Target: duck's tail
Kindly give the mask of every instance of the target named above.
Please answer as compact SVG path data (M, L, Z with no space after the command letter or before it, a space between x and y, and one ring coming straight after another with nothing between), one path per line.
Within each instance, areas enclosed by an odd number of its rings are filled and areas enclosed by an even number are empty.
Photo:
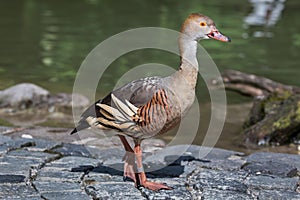
M113 103L115 106L115 108L106 104L100 103L96 105L100 107L100 112L102 115L102 117L98 117L97 120L102 126L110 128L113 128L123 132L132 132L136 124L134 120L133 121L133 116L137 115L138 108L129 102L129 101L125 100L125 103L112 94L111 93L111 98Z

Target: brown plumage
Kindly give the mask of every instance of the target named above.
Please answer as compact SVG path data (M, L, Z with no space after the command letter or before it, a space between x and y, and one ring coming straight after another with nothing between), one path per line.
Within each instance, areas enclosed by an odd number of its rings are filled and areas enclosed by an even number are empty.
M167 97L165 91L162 89L156 92L148 103L138 108L137 113L132 117L134 122L135 122L142 127L155 123L155 120L156 116L164 115L168 116L168 114L170 115L168 106Z
M122 142L126 151L124 170L124 175L134 180L136 186L143 186L151 190L168 189L172 189L164 184L151 182L147 181L145 174L142 169L142 160L140 144L143 139L149 138L166 132L171 129L180 122L181 118L186 114L194 101L195 95L195 89L198 71L198 64L196 56L197 44L198 40L211 38L227 42L231 40L220 33L216 28L212 20L208 17L201 14L191 14L182 25L179 43L181 58L181 64L178 71L167 77L149 77L140 79L129 83L118 89L113 91L104 98L98 101L84 112L77 126L71 133L72 134L89 127L105 130L115 130ZM126 140L125 136L133 138L135 145L134 151ZM132 170L135 163L138 171ZM134 156L137 160L134 164Z

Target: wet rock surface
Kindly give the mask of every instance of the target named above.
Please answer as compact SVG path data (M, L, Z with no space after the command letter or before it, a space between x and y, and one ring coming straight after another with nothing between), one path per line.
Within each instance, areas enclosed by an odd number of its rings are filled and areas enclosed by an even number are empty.
M58 126L65 126L69 124L73 124L73 118L72 111L78 113L83 113L81 112L91 104L88 98L80 94L70 94L64 93L52 94L47 90L36 85L31 83L21 83L1 91L0 92L0 118L1 124L11 126L29 126L46 123L50 124L55 122L61 124Z
M2 91L0 91L0 107L13 107L21 109L24 109L32 106L36 106L45 103L50 96L50 93L46 90L36 85L29 83L21 83L23 84L18 84Z
M61 110L62 113L66 111L70 112L72 103L77 107L84 107L88 106L90 102L85 96L78 94L65 94L67 93L50 94L50 92L43 88L34 84L30 83L21 83L14 86L8 88L0 92L0 108L12 108L17 110L21 110L39 106L56 106L53 109Z
M255 153L248 156L238 152L206 147L182 145L167 147L162 150L146 151L144 166L150 180L168 184L173 190L153 192L143 188L138 189L134 187L134 183L129 181L124 182L122 175L123 164L122 159L125 151L118 145L104 149L63 142L58 142L44 139L26 138L10 134L6 136L0 133L0 199L78 199L82 200L89 199L300 199L300 184L299 180L300 156L291 154L261 153ZM1 127L0 132L7 132L6 128Z

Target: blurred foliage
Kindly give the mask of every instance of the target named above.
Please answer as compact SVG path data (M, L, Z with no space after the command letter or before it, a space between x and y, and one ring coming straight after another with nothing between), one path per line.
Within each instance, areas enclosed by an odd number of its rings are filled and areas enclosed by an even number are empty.
M300 47L300 33L296 33L296 35L295 33L293 37L294 41L293 44L298 47Z

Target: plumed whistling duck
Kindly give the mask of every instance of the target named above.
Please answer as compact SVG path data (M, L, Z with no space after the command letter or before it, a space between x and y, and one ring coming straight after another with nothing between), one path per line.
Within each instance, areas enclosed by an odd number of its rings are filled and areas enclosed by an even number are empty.
M142 140L156 136L164 133L171 129L178 124L183 116L187 113L194 101L195 97L195 88L197 80L198 66L196 55L198 41L204 39L214 39L226 42L230 42L229 38L221 34L216 27L212 19L201 14L191 14L184 22L181 29L181 33L179 37L179 44L181 59L181 63L179 69L174 73L167 77L148 77L133 81L113 91L101 100L98 101L87 109L82 115L77 127L70 133L73 134L79 131L90 127L105 130L114 130L119 137L126 151L124 158L125 162L124 167L124 176L133 180L136 187L142 186L151 190L172 189L167 185L160 183L148 181L143 169L142 158L142 151L140 145ZM133 150L128 142L126 137L132 138L135 144Z

